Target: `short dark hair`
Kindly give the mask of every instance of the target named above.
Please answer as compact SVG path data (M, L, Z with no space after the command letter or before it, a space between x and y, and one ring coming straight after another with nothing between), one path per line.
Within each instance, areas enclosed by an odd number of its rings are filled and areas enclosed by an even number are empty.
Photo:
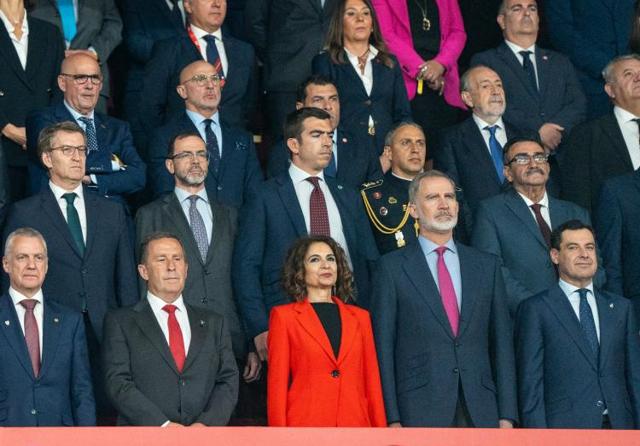
M184 255L185 263L187 263L186 252L185 254L184 246L179 237L173 233L165 231L156 231L151 233L144 237L140 247L140 258L139 263L143 265L146 261L148 256L148 248L151 242L162 239L166 238L176 240L180 245Z
M507 165L510 160L507 157L509 152L512 147L518 144L528 142L536 144L542 148L546 153L547 151L544 146L539 137L532 134L530 135L526 135L514 137L509 139L503 148L503 164Z
M577 219L573 219L565 222L558 226L552 231L550 239L551 247L553 249L560 250L560 246L562 241L562 235L564 231L572 231L586 229L590 231L594 237L595 241L595 233L593 227Z
M329 85L333 85L337 92L337 87L331 79L326 76L319 74L314 74L305 79L298 87L296 94L296 102L304 103L307 97L307 90L308 86L313 85L322 86Z
M76 133L80 133L85 141L86 141L85 131L76 123L71 121L62 121L48 126L41 130L38 139L37 151L39 159L41 159L43 154L52 150L52 142L58 132Z
M167 158L170 158L175 152L175 145L177 141L190 137L196 137L202 140L202 136L196 131L188 131L186 132L182 132L176 134L170 139L168 149Z
M284 133L285 145L287 139L294 138L300 142L304 121L309 118L315 118L323 120L331 120L331 117L329 113L319 108L311 107L303 107L287 115L284 128Z

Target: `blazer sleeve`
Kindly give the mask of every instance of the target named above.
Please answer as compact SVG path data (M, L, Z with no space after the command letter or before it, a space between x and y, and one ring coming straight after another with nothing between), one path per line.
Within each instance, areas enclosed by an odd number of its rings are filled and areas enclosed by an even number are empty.
M148 181L154 198L157 198L166 193L173 191L175 184L173 177L167 170L165 161L167 156L168 148L168 144L167 135L170 130L166 127L162 127L154 130L151 135L150 142L147 149L148 169L149 173L148 177Z
M119 209L117 220L115 223L119 229L119 236L117 241L117 254L116 277L118 302L120 307L130 306L138 302L139 298L137 284L137 278L133 245L129 234L133 231L129 231L129 227L126 219L123 206L118 204Z
M80 426L96 426L96 411L88 353L85 334L84 323L81 317L78 314L75 318L76 325L73 336L73 348L71 378L71 398L75 425Z
M159 41L153 46L152 55L145 67L144 77L145 81L141 96L140 113L145 118L140 120L146 132L150 133L166 121L167 103L169 94L175 90L175 85L169 85L169 81L172 73L172 65L177 56L173 48L173 44L176 38Z
M151 35L146 31L143 16L144 12L140 8L145 6L142 1L132 0L125 0L122 6L122 14L124 37L124 43L127 49L129 56L132 59L141 64L145 64L150 58L154 43L155 42Z
M247 150L246 172L245 176L243 196L243 202L247 201L251 197L255 195L264 179L257 156L257 151L250 135L247 135L247 141L248 145Z
M271 312L269 324L268 345L268 367L267 404L268 422L269 426L276 426L283 427L287 426L287 400L290 371L290 352L289 337L286 320L281 314L283 308L275 307Z
M392 88L393 94L393 121L395 125L401 122L412 120L412 114L408 97L408 93L402 76L402 72L398 61L395 57L393 57L394 65L392 69L393 75L393 84Z
M99 33L92 39L89 46L94 48L99 58L100 64L106 64L109 57L112 52L122 39L122 21L114 0L102 0L101 4L103 9L101 19L101 24Z
M631 304L628 307L627 322L626 357L626 366L627 386L633 410L635 430L640 428L640 341L638 337L638 328L636 320L636 315Z
M368 411L372 426L377 427L386 427L387 423L386 418L380 378L380 374L370 318L366 311L360 319L361 324L364 348L365 387L367 393Z
M559 162L561 173L561 194L563 199L573 202L588 210L592 210L592 202L594 193L591 183L591 159L589 151L592 144L591 140L592 136L588 125L584 124L575 127L571 132L567 141L567 145L560 155Z
M460 9L457 0L447 0L443 11L441 7L440 14L442 15L446 12L447 19L444 29L441 29L441 35L440 50L434 59L443 65L448 72L457 67L457 63L466 41L466 34L464 29L464 25Z
M564 97L556 99L561 101L561 107L558 112L553 115L546 118L545 122L552 122L562 126L566 135L576 125L582 122L586 119L587 107L587 101L574 68L570 61L564 57L556 54L555 57L559 66L562 67L561 74L565 86Z
M606 289L609 291L619 295L624 295L622 257L623 245L622 236L623 220L621 210L621 206L618 195L611 186L609 181L605 183L601 190L599 198L598 205L594 211L594 220L596 232L600 250L603 258L603 262L606 273Z

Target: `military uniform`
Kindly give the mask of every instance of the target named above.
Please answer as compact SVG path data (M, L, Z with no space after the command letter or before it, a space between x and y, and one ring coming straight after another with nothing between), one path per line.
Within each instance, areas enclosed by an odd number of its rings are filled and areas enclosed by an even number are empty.
M408 212L408 192L411 181L398 178L388 171L381 180L364 184L361 193L380 254L384 254L416 242L417 238L414 225L415 221Z

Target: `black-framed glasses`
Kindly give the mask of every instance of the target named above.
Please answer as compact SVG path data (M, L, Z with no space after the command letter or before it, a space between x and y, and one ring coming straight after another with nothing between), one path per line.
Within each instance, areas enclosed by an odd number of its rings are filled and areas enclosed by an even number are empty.
M93 75L85 74L77 74L59 73L63 76L72 78L75 84L82 85L86 84L90 80L93 85L99 85L103 81L102 74L91 74Z
M71 157L77 154L80 156L86 156L87 149L86 145L75 146L67 145L56 147L52 147L49 151L60 151L63 155L67 157Z
M520 165L524 165L529 164L532 160L538 164L546 163L550 155L546 153L537 153L532 155L521 153L516 155L509 161L508 161L507 165L514 163Z
M210 157L210 153L207 151L200 151L196 152L182 152L168 157L168 159L176 161L185 161L187 160L191 162L195 160L204 161L209 161Z
M220 83L221 79L220 75L216 74L197 74L184 82L194 82L197 86L202 87L207 86L210 82L217 86Z

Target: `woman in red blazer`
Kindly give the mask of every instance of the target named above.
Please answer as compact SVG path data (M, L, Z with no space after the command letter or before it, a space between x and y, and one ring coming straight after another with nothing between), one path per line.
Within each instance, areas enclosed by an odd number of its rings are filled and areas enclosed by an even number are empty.
M351 281L352 277L342 248L330 237L313 236L299 239L290 250L284 267L283 284L286 291L296 302L271 309L268 342L268 420L270 426L384 427L386 422L377 358L368 311L345 303L352 295Z

